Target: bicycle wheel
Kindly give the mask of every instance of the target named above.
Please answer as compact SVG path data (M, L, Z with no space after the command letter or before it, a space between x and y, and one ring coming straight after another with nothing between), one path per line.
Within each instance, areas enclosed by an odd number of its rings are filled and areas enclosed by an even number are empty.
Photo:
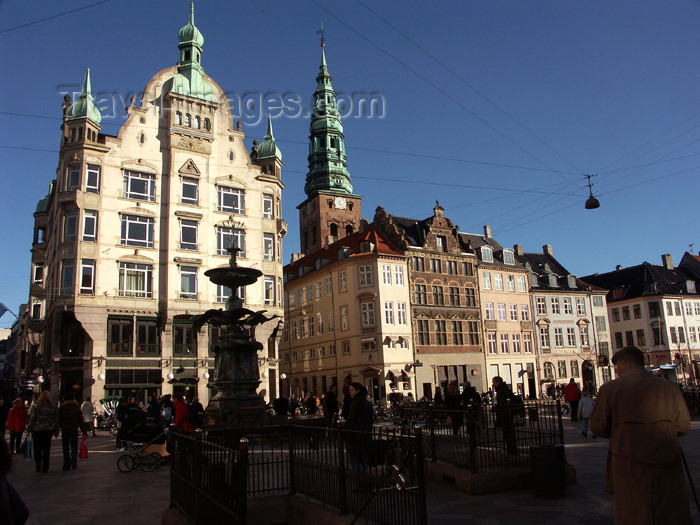
M156 459L157 463L156 468L160 468L163 462L163 458L159 453L155 452L154 452L150 454Z
M158 466L158 461L156 457L152 454L148 454L141 457L140 466L141 470L145 472L151 472L155 470Z
M119 457L117 461L117 465L118 469L122 472L129 472L134 469L135 465L135 461L134 457L129 454L124 454Z
M108 426L108 430L109 432L112 436L116 436L118 434L118 430L115 424L111 424Z

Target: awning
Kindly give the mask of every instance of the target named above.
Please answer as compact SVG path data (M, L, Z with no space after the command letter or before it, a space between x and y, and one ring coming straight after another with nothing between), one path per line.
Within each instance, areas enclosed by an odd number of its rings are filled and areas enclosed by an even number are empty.
M372 376L379 376L381 372L381 369L371 366L369 366L360 371L360 374L371 377Z

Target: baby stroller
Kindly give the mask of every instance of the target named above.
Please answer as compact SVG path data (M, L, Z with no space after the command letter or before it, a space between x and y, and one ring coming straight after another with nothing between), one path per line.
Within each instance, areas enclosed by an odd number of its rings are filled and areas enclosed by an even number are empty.
M163 428L146 425L143 420L123 429L123 435L122 439L126 446L128 451L117 458L117 468L122 472L129 472L137 468L145 472L151 472L160 467L164 460L168 455L166 448L166 435Z

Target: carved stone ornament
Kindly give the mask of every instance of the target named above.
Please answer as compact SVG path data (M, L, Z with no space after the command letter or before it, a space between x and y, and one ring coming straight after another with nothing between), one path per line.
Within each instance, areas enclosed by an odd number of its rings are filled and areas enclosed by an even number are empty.
M81 161L81 157L78 153L74 153L73 155L72 162L79 162Z
M204 145L197 141L193 140L189 138L181 137L177 145L179 148L203 153L207 151Z

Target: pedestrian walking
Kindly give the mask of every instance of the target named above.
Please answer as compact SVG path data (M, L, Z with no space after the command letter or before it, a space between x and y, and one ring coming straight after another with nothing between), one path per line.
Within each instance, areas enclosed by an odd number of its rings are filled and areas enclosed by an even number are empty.
M11 454L19 453L22 439L22 435L26 428L28 413L21 399L18 398L13 401L13 406L9 411L7 420L8 430L10 434L10 444L9 449Z
M606 485L606 491L613 493L615 525L692 524L678 436L690 432L690 416L683 398L676 384L655 376L644 369L644 353L633 345L615 352L612 359L618 378L601 386L590 420L591 430L600 437L609 438Z
M564 400L569 403L571 411L571 421L574 422L578 421L578 405L581 395L578 386L575 382L574 378L571 378L569 383L564 387Z
M351 466L354 471L366 477L369 472L368 467L370 458L372 454L372 437L371 433L374 421L374 411L371 402L367 399L368 393L364 386L358 382L354 382L349 387L349 394L352 400L348 416L345 422L345 428L353 431L348 435L350 443L348 449L349 457Z
M4 440L0 440L0 523L14 525L24 525L29 515L29 511L19 495L6 478L9 473L11 468L11 455Z
M146 409L146 423L149 427L160 428L161 426L160 420L161 412L161 405L157 398L157 394L153 393L148 395L148 403Z
M586 439L588 433L590 416L593 410L595 402L589 394L590 394L588 390L583 390L581 399L578 406L578 417L582 424L582 434ZM592 432L592 439L596 439L596 434Z
M59 422L62 438L63 466L64 471L77 469L78 445L78 436L80 429L85 434L85 425L82 412L76 401L74 394L70 392L64 395L63 401L58 410Z
M333 418L339 411L339 405L337 397L337 384L332 384L327 392L325 393L322 404L323 414L326 419L330 422Z
M507 453L513 455L517 454L517 443L514 423L513 418L515 411L512 404L514 396L513 392L500 376L495 376L492 380L492 384L496 397L496 402L493 409L496 416L496 426L501 428L503 439Z
M94 421L95 415L95 409L90 397L87 397L81 406L81 410L83 417L83 421L86 427L86 433L91 431L93 436L96 436Z
M175 429L182 431L192 431L193 427L190 422L188 406L185 403L183 394L175 394L174 397L173 406L175 411L174 422Z
M455 435L459 434L459 430L463 423L462 408L461 404L462 398L454 384L452 383L447 385L445 399L444 397L445 407L449 412L448 413L451 420L453 434Z
M31 432L35 462L36 466L36 472L47 473L49 469L51 440L52 434L57 438L59 431L59 425L58 410L56 406L52 401L49 391L42 391L30 411L29 421L27 428Z

